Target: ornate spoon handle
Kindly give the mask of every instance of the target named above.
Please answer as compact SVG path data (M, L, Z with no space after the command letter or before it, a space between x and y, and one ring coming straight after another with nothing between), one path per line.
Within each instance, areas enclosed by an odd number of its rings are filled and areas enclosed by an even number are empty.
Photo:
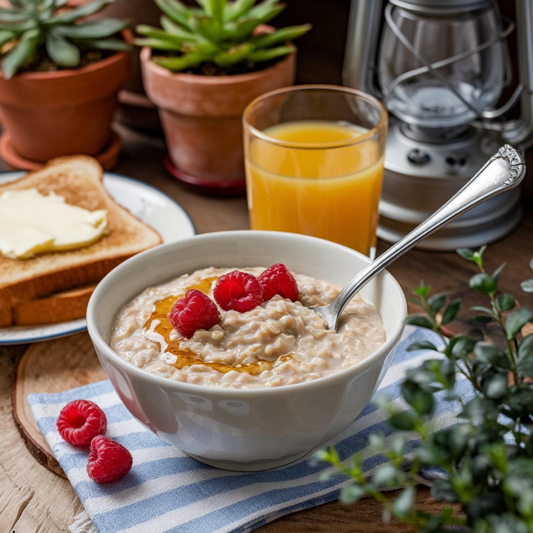
M336 329L339 317L346 305L362 287L394 261L409 250L419 242L455 218L492 197L515 187L522 181L526 169L524 160L516 150L508 145L504 145L465 186L438 210L406 236L392 246L364 269L345 286L333 302L326 306L315 307L314 309L326 322L329 329Z

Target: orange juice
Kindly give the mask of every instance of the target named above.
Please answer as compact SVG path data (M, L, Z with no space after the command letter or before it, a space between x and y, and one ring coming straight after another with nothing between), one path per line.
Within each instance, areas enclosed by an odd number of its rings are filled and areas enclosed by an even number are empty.
M256 137L248 144L246 157L248 200L252 229L286 231L316 236L340 243L367 254L375 244L378 219L378 202L380 196L383 172L383 158L378 141L365 135L365 131L349 124L325 121L296 121L276 125L262 132L279 143Z

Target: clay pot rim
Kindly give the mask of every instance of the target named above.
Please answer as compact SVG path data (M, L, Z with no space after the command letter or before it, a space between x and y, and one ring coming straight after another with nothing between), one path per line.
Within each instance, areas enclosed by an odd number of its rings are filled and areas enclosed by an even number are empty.
M27 72L16 74L9 80L5 80L0 69L0 80L7 82L14 80L27 81L33 81L48 80L52 78L59 79L66 78L70 78L95 71L104 68L108 67L113 64L122 60L131 54L131 51L119 51L106 58L83 67L53 71L43 72ZM129 44L133 44L133 34L130 29L126 29L121 32L125 41Z
M248 82L256 79L261 78L282 67L286 62L290 61L294 53L289 54L284 58L276 63L264 69L244 74L216 76L209 76L186 73L174 73L152 61L152 49L148 47L143 47L140 54L141 62L144 66L153 70L160 76L177 81L193 85L228 85Z

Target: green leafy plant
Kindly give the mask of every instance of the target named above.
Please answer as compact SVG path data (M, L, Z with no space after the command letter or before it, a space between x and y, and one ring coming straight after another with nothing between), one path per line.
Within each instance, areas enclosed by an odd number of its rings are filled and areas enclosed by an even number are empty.
M67 0L11 0L12 8L0 8L0 45L2 49L2 70L4 78L9 79L34 58L44 48L51 61L59 68L74 68L80 65L82 50L106 50L115 51L126 50L130 48L125 41L115 36L130 24L126 21L111 18L79 22L83 18L98 12L115 0L97 0L73 9L65 9Z
M187 7L178 0L154 0L165 15L161 18L162 29L141 25L135 29L145 37L136 40L136 44L169 53L169 57L154 57L154 62L174 72L178 72L210 62L221 68L227 68L241 63L256 64L280 58L295 52L295 47L289 42L303 35L310 29L310 24L285 28L266 34L254 35L256 28L278 15L286 7L277 0L266 0L256 5L256 0L197 0L199 8Z
M491 274L484 269L483 248L476 252L467 249L457 250L461 256L477 265L479 272L470 279L470 288L488 297L488 306L473 307L474 319L485 323L492 322L503 335L494 342L484 341L480 330L446 339L442 327L455 319L460 309L460 300L448 301L446 294L431 295L429 286L423 283L416 289L413 301L424 313L409 316L407 322L433 331L439 336L443 346L440 350L430 341L415 342L408 349L440 351L440 357L425 361L420 367L410 370L401 386L401 395L408 408L399 411L387 403L388 423L398 433L388 442L380 433L370 436L369 445L373 452L384 455L385 461L367 480L363 473L361 456L354 456L349 465L342 463L334 448L319 452L318 458L334 466L329 475L344 475L355 480L341 491L340 500L351 504L364 496L371 496L383 505L385 515L425 532L526 533L533 531L533 334L522 334L524 326L533 321L533 310L524 306L518 307L514 296L497 291L503 264ZM428 467L442 474L432 482L431 495L444 504L443 512L432 514L415 509L416 476ZM459 423L433 432L432 417L436 408L436 396L458 410ZM383 488L402 488L393 496L387 495ZM469 385L470 393L460 392L459 383ZM530 291L532 285L527 281L523 289ZM408 442L416 438L417 445L409 447Z

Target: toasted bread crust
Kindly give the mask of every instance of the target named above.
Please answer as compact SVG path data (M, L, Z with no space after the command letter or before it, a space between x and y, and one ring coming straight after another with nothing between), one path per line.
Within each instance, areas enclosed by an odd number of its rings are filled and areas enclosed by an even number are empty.
M93 291L96 285L91 285L82 288L56 294L45 298L22 303L15 307L13 311L13 321L15 325L27 326L32 325L39 325L63 322L83 318L85 318L88 302Z
M12 310L10 307L5 306L1 306L0 309L0 327L6 327L12 325L13 321Z
M9 286L4 288L0 288L0 298L2 302L6 302L7 306L13 307L21 303L36 300L55 293L73 289L89 284L98 282L108 273L122 262L129 258L135 254L126 254L114 258L72 267L68 267L41 275L37 278L22 280Z
M109 234L90 246L76 250L42 254L27 260L12 259L0 256L0 308L11 308L21 303L99 281L111 270L124 260L142 251L162 242L160 235L114 201L102 186L103 170L95 160L85 156L74 156L56 159L48 163L43 169L31 173L17 181L0 186L0 193L8 189L25 189L35 187L44 194L54 192L64 197L67 202L91 210L106 209L108 213Z

